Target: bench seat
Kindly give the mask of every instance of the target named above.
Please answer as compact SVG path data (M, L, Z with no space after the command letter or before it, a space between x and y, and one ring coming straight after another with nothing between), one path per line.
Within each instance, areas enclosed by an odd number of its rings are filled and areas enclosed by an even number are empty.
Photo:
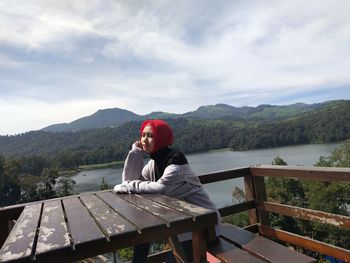
M217 240L208 244L208 251L224 262L233 262L231 263L239 262L243 263L250 262L254 263L265 262L302 263L317 262L314 258L310 257L263 237L233 225L229 224L223 224L221 227L221 235Z

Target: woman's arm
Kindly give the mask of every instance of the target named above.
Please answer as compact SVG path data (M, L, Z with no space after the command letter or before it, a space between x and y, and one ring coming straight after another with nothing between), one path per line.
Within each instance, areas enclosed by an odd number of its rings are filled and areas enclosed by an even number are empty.
M139 144L139 140L132 145L132 149L130 150L126 159L124 163L124 167L122 175L122 180L123 182L127 180L140 180L142 175L142 171L144 163L143 156L143 150L138 146Z
M193 187L184 182L183 176L180 172L180 167L177 165L171 165L166 168L162 177L156 182L151 181L133 180L123 181L123 183L115 186L114 191L118 193L156 193L163 194L171 196L181 196L186 194L189 189Z
M166 186L157 182L147 181L136 180L132 180L130 181L125 181L121 184L119 184L114 187L114 191L117 193L153 193L166 194Z

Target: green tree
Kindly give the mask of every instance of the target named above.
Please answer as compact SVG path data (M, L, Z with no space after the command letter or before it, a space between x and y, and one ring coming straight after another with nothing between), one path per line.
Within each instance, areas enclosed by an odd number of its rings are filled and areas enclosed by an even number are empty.
M105 190L109 189L109 186L106 182L104 177L103 176L100 186L100 190Z
M40 178L37 176L33 176L25 175L27 176L22 176L21 181L21 197L20 202L23 203L35 201L39 200L40 198L38 194L38 183L40 182Z
M245 195L244 191L240 188L236 186L233 190L232 193L232 202L233 204L237 204L243 202L245 199Z
M347 140L342 143L338 148L333 151L331 155L327 157L321 156L317 162L316 162L315 166L334 167L350 167L350 140Z
M21 190L19 181L18 177L20 166L18 162L14 160L7 160L6 162L4 156L0 155L0 206L12 205L18 203L20 199Z
M272 165L288 165L280 156L276 156L272 162Z
M223 222L229 223L235 225L242 227L247 226L249 223L249 216L247 211L245 211L236 214L227 216L223 218ZM235 204L243 202L245 199L245 195L244 191L240 188L239 187L235 187L232 192L232 204Z
M298 180L293 179L289 179L274 177L268 177L266 180L267 195L268 195L270 201L273 201L279 203L292 205L296 206L305 207L305 196L302 183ZM276 156L272 162L272 165L288 165L280 156Z
M268 177L265 182L268 199L270 201L283 204L287 204L300 207L305 207L305 197L304 190L302 184L299 180L282 178L274 177ZM298 222L299 221L294 218L280 215L270 214L271 225L296 233L300 234L301 232ZM272 165L288 165L280 156L276 156L272 162Z
M350 202L350 185L346 183L332 182L327 182L303 181L291 179L268 177L266 184L268 200L300 207L304 207L316 210L345 215L349 215L348 209ZM347 230L333 226L323 224L315 223L311 221L299 220L290 217L271 215L270 218L273 226L321 241L348 249L350 248L350 230ZM350 159L350 141L346 141L328 157L321 156L315 166L340 167L349 167ZM272 164L286 164L281 157L275 157ZM314 253L308 252L311 256L322 257Z
M132 260L133 253L133 249L132 247L128 247L126 248L125 248L117 250L117 254L118 258L119 258L123 261L121 262L127 262Z
M308 200L309 208L326 212L344 215L350 215L348 208L350 204L350 184L337 182L305 182L304 184L305 194ZM350 230L345 230L337 227L315 223L311 223L308 230L308 235L316 239L338 246L350 249ZM314 166L335 167L350 167L350 139L341 144L339 148L335 149L330 156L324 157L322 155Z
M77 182L70 177L72 176L67 175L63 175L62 177L61 175L57 181L56 191L59 196L66 196L74 194L74 186L76 183Z
M48 168L44 168L41 175L41 182L39 185L38 189L38 193L39 199L47 199L57 197L57 195L55 189L56 181L58 177L58 172L56 169Z

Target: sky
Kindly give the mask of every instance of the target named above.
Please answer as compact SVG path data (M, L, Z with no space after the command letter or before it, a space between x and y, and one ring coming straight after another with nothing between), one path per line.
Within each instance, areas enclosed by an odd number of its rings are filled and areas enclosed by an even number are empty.
M350 0L292 0L244 0L175 0L58 0L0 0L0 135L12 135L39 129L55 123L67 123L79 118L90 115L100 109L113 108L126 109L142 115L155 111L182 113L195 110L201 106L223 103L235 106L256 106L262 104L284 105L301 102L310 104L339 99L350 99Z

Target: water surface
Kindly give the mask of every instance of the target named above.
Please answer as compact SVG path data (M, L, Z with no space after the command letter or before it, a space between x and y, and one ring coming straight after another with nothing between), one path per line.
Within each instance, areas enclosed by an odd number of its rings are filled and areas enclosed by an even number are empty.
M233 151L227 150L206 152L186 155L192 170L199 175L207 173L260 164L270 164L276 156L279 156L290 165L298 165L311 166L315 164L321 155L328 156L332 153L332 151L340 145L339 143L333 143L329 144L310 144L306 145L282 147L258 150L242 151ZM99 190L100 185L103 177L110 187L121 182L122 168L106 168L108 169L90 170L80 172L72 178L76 181L75 190L80 193L88 191L92 191ZM243 189L243 179L240 178L204 185L212 199L219 208L232 203L232 191L236 186Z

